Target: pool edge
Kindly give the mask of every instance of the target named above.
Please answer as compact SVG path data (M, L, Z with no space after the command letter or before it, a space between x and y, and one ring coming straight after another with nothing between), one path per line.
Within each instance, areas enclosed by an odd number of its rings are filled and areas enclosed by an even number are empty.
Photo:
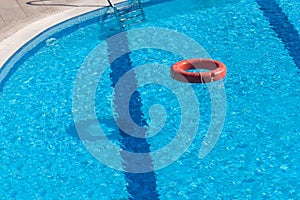
M30 24L19 30L14 34L8 38L0 42L0 50L1 54L0 61L0 70L3 70L4 65L8 62L10 58L14 56L15 53L25 45L36 37L40 34L55 26L68 20L86 13L99 9L100 8L83 8L79 9L74 7L73 9L67 10L45 18L41 19Z

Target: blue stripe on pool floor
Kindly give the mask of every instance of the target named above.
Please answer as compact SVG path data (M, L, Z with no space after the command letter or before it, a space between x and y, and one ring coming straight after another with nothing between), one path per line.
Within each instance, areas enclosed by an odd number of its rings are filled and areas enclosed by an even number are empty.
M110 78L112 82L112 87L115 87L120 78L128 71L133 68L129 53L128 40L125 34L120 34L118 42L108 40L108 53L111 65L111 69ZM147 173L133 173L125 172L125 178L127 183L126 187L129 194L129 200L135 200L144 199L155 200L160 198L156 189L156 178L154 170ZM150 152L150 145L145 138L138 138L130 135L126 133L119 129L119 132L121 137L119 141L124 152L125 151L140 153L146 153ZM144 118L141 110L142 104L141 98L139 92L135 91L131 97L129 105L129 109L132 118L135 123L141 126L147 125ZM127 169L134 168L137 164L135 160L129 157L129 159L121 150L121 154L123 161L123 169L126 171L130 171ZM140 164L150 167L153 169L152 160L149 154L147 154ZM115 94L114 101L115 107L119 104L115 101L121 101L117 98L121 98L126 95L119 94ZM117 51L122 51L121 54L122 56L115 60L111 60L114 56L113 54ZM133 86L137 86L137 81L132 76L131 82L127 84Z
M275 0L256 0L260 8L263 12L265 16L269 21L272 28L277 34L280 39L281 39L289 53L289 54L293 59L297 67L300 69L300 39L299 34L294 26L289 20L287 16L282 9L277 3Z

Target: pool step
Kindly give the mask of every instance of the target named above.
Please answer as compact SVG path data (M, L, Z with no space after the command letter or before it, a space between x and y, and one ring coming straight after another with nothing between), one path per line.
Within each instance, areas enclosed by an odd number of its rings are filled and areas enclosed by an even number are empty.
M136 19L141 16L143 15L140 13L138 13L132 16L122 18L118 19L121 21L119 22L125 22L127 20Z
M129 5L117 8L119 13L120 14L124 14L129 12L134 11L138 8L138 4L131 4Z
M132 25L140 23L144 21L145 21L145 15L143 9L141 5L141 1L139 0L128 0L127 3L127 5L123 6L116 6L112 4L109 5L114 9L114 13L118 21L120 29L124 29Z

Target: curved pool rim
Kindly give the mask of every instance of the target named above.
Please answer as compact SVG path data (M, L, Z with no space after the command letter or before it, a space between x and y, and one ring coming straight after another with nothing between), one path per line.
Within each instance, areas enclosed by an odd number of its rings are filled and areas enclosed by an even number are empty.
M108 5L100 8L91 7L73 8L56 14L37 21L30 24L18 31L13 35L3 41L0 42L0 51L2 54L0 58L0 91L1 91L6 81L10 76L17 68L17 63L29 57L32 51L52 36L58 34L62 36L70 32L75 31L78 25L85 26L95 22L97 19L99 23L101 23L100 18L105 15L105 19L109 19L113 17L112 13L107 13L111 6ZM171 1L173 0L164 0L166 1L157 0L149 1L147 0L142 1L142 6L145 7L165 2ZM120 0L115 0L113 5L123 7L121 6L127 5L128 1Z
M76 29L76 26L81 25L86 26L98 19L105 13L108 8L106 5L106 7L96 8L80 8L82 9L75 8L50 16L32 23L21 29L11 36L0 43L0 49L1 53L0 62L0 91L3 86L11 74L15 71L18 66L18 62L28 58L29 56L33 54L32 51L40 45L48 39L53 35L57 35L61 36Z

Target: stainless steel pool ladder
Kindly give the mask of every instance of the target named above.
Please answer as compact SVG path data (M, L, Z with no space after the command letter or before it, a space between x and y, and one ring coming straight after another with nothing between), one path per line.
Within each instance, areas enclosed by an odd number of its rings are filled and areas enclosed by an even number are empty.
M124 28L123 29L131 25L133 25L145 21L145 15L141 5L141 1L139 0L130 0L126 2L129 3L125 6L120 7L115 5L109 0L107 0L111 8L112 7L114 9L114 13L118 21L120 28Z

